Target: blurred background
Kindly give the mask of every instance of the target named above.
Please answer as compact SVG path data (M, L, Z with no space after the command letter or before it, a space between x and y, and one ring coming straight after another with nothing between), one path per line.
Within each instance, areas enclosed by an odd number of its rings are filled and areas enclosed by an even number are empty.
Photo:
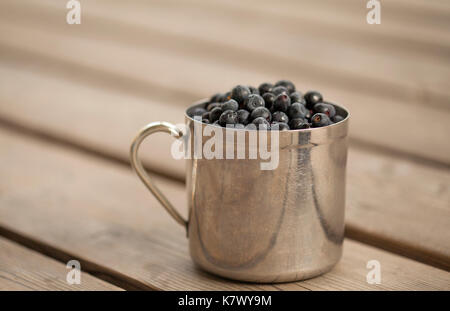
M368 24L366 18L369 11L366 0L288 0L280 1L258 0L130 0L81 0L81 24L68 25L66 0L1 0L0 8L0 125L55 141L128 165L128 149L131 140L139 128L151 121L183 122L185 108L195 101L229 89L238 84L255 85L285 79L292 80L300 91L319 90L327 100L347 107L351 111L348 201L349 235L421 259L433 252L437 259L427 261L441 267L450 268L449 226L450 206L450 0L381 0L381 24ZM154 172L184 182L183 162L170 159L170 139L157 136L146 146L153 150L145 156L147 167ZM380 230L387 210L397 219ZM391 236L405 244L384 243Z
M237 84L252 84L256 86L265 81L292 80L302 92L312 89L321 91L327 100L346 106L352 113L352 142L382 148L424 160L446 165L450 163L449 124L450 69L450 2L443 0L394 0L381 2L381 24L369 25L366 20L368 12L366 0L323 0L319 1L299 0L272 1L264 0L229 1L225 0L134 0L130 1L100 0L81 1L81 24L69 25L66 21L68 0L23 1L3 0L0 4L0 71L1 117L8 120L45 121L41 126L49 127L59 122L65 130L75 131L85 123L98 120L97 127L108 126L120 108L109 102L125 98L144 103L185 108L194 101L218 92L224 92ZM83 119L69 113L72 105L85 106ZM150 113L142 121L153 121L157 116ZM93 113L99 106L105 108L99 116ZM122 100L121 107L127 107L127 100ZM124 129L115 122L117 132Z

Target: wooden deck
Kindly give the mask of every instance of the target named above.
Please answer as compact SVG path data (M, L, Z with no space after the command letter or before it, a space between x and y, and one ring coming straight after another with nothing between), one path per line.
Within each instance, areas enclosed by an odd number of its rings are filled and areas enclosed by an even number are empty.
M224 0L110 0L82 1L82 25L67 25L65 2L46 0L3 0L0 6L0 290L118 290L122 289L195 290L450 290L450 56L450 2L435 0L397 0L382 2L382 25L367 25L365 1L289 0L275 5L269 0L228 1ZM343 259L331 273L302 282L268 285L240 283L222 279L198 270L190 260L184 232L164 211L131 171L128 160L129 144L139 128L151 121L183 122L184 109L195 101L240 83L258 83L288 78L303 90L317 89L352 111L347 181L346 237ZM184 188L184 162L173 160L170 155L171 140L157 134L143 150L146 166L177 207L186 207ZM66 263L71 259L80 260L83 273L81 286L66 284ZM372 285L366 282L366 263L373 258L381 262L382 284Z

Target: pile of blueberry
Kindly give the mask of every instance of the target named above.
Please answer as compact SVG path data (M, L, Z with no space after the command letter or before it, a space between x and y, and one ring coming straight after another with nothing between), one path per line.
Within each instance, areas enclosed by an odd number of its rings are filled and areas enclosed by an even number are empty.
M235 128L248 129L287 130L307 129L313 127L321 127L333 124L345 119L336 113L334 105L325 101L320 93L315 91L310 91L304 94L298 91L292 82L285 80L280 80L274 84L268 83L262 83L258 88L240 85L236 86L229 92L216 94L202 107L198 107L192 111L192 117L201 117L203 123L216 125L224 127L230 126Z

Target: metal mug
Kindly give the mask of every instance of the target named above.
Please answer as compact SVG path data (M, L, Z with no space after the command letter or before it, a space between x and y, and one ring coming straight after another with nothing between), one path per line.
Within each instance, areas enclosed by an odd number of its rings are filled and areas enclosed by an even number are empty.
M344 117L343 121L324 127L298 130L280 131L278 150L279 160L278 167L273 170L260 170L261 158L253 159L196 159L191 148L191 158L187 159L186 180L189 214L188 221L184 219L155 185L144 169L138 157L139 144L149 135L156 132L166 132L179 139L184 138L186 145L193 146L195 135L184 134L180 129L170 123L162 122L151 123L141 130L133 141L130 152L132 166L142 181L177 222L185 227L188 235L191 258L200 268L223 277L243 281L269 283L296 281L317 276L331 270L341 257L344 229L347 141L349 114L343 107L335 105L337 113ZM191 112L197 107L204 107L206 101L200 101L187 109L185 116L186 124L190 134L195 124L203 129L209 126L191 118ZM220 128L225 138L227 131L244 131L248 138L251 130ZM204 137L200 139L202 148L209 137ZM243 148L252 149L246 138ZM233 141L235 148L240 143Z

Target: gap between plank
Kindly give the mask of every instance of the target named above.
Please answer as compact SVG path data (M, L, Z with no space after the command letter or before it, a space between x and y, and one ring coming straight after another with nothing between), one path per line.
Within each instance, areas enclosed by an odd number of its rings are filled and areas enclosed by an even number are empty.
M4 226L0 226L0 236L1 236L18 244L32 250L63 263L64 265L70 260L75 259L79 261L81 265L81 271L84 273L89 273L90 275L128 291L145 290L160 290L160 289L153 287L118 272L97 264L64 251L58 248L49 245L32 237L16 232L13 230Z
M6 60L8 63L17 68L33 68L43 72L54 74L64 78L70 75L70 79L82 84L93 85L99 88L110 90L112 85L117 90L145 99L154 98L172 102L178 105L183 105L184 101L180 101L181 97L189 102L193 102L198 99L198 94L177 88L170 88L166 86L149 83L136 78L102 70L65 60L49 57L38 52L33 52L9 46L4 44L0 44L0 49L2 56L2 60ZM60 68L67 68L65 72L60 70ZM443 109L449 109L445 105Z
M414 246L413 244L403 241L400 243L383 237L376 233L371 232L367 232L361 227L353 225L345 225L345 237L365 244L370 245L401 256L436 267L437 268L450 272L450 258L443 256L438 253L430 251L420 247Z
M84 144L66 140L61 138L57 135L22 125L18 123L11 121L0 115L0 127L3 129L8 130L28 136L32 137L35 139L58 145L62 147L102 159L103 160L111 162L121 166L125 166L131 170L130 164L128 160L109 152L107 152L85 146ZM145 168L154 175L155 175L185 184L185 180L181 178L177 175L171 174L153 167L151 168L146 166Z
M374 234L366 232L363 229L353 225L345 225L345 237L396 254L443 270L450 271L450 264L448 259L414 246L403 243L395 243L392 241ZM102 152L82 145L77 143L67 141L54 135L33 129L8 120L0 115L0 128L14 132L63 147L68 148L76 152L84 153L121 166L125 166L131 169L128 160L107 152ZM71 258L68 253L44 244L30 237L27 237L17 233L10 229L0 226L0 235L4 236L20 244L43 253L50 257L66 262ZM87 261L84 261L92 275L128 290L139 289L145 289L158 290L154 288L150 288L145 284L130 279L130 287L126 284L119 284L117 279L116 273L108 269ZM145 167L150 173L179 182L184 184L184 180L177 176Z

